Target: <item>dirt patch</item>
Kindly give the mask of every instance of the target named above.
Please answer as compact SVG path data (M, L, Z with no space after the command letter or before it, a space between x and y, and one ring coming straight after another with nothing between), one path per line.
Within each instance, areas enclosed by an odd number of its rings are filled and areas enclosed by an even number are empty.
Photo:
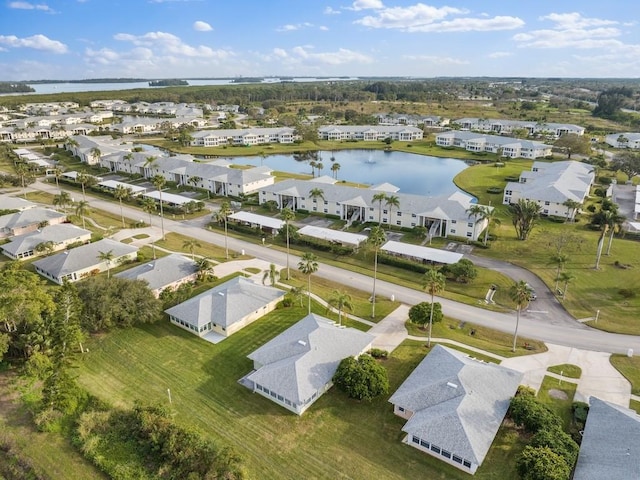
M552 398L560 400L568 400L568 396L567 393L561 390L555 389L550 389L548 392L549 396Z

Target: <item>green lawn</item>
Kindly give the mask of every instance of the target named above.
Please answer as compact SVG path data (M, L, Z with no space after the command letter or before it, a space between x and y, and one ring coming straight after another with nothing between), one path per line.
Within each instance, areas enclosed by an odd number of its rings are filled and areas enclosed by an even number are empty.
M161 240L154 243L156 246L173 251L182 252L188 255L192 254L188 249L183 246L185 241L192 240L191 238L178 233L170 232L165 235L165 240ZM225 248L220 246L198 240L197 243L201 246L196 246L194 249L194 254L204 256L210 259L218 261L225 261ZM248 259L252 257L246 256L242 257L237 253L229 249L229 256L233 259Z
M403 479L414 477L441 479L467 479L467 475L401 443L403 420L394 416L385 396L368 404L350 400L333 388L302 416L298 417L264 398L252 393L237 383L239 378L251 371L252 364L245 356L305 315L305 309L294 308L277 310L217 345L212 345L164 321L158 324L118 331L92 338L88 345L90 353L81 359L78 366L79 382L93 394L116 405L129 406L136 400L167 403L167 388L171 389L175 418L178 422L196 428L215 441L232 446L241 453L250 478L370 478ZM383 363L389 372L392 393L426 354L422 343L406 341ZM479 469L478 478L505 478L498 473L513 468L503 464L514 460L508 442L500 438L500 452L491 453L502 460Z
M539 400L562 418L564 426L563 427L565 431L569 431L573 418L571 406L577 388L577 384L564 381L548 376L545 376L541 387L537 396ZM550 390L562 392L567 395L567 400L563 399L553 398L550 394Z
M613 354L610 358L611 364L631 383L632 389L632 394L636 395L640 395L640 357L637 356L631 357L619 354Z
M562 364L548 367L547 371L569 378L578 379L582 376L582 372L581 368L575 365L569 364Z

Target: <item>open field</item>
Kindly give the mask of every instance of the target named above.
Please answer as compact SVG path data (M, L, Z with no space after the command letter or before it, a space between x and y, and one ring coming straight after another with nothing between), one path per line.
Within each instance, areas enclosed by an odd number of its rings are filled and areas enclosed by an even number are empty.
M352 401L333 388L300 418L239 385L236 380L250 371L252 366L246 355L302 317L306 309L292 308L277 310L217 345L212 345L164 321L158 324L118 331L92 339L88 345L91 352L79 361L79 382L93 394L116 405L129 406L136 400L167 403L167 388L171 389L175 419L180 423L194 427L221 444L231 445L242 455L250 478L370 478L403 479L414 477L439 479L467 479L467 475L401 443L403 420L394 416L386 397L367 403ZM519 447L512 444L509 430L503 428L485 465L475 476L481 479L502 479L505 472L513 472L513 462ZM422 343L408 341L401 345L384 364L390 374L391 394L426 354Z

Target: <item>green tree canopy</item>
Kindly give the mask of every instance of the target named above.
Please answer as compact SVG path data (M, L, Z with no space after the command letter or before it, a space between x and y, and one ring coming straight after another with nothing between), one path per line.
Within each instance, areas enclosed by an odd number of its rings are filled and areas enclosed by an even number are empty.
M615 171L620 171L626 174L630 179L640 174L640 154L635 152L628 151L616 154L613 158L610 164L610 168Z
M548 447L533 447L529 445L524 448L520 457L517 462L517 469L522 480L568 480L571 470L565 459L560 455L554 452Z
M518 239L523 241L527 239L535 226L540 216L541 207L536 202L523 199L519 199L518 202L509 206L509 213L511 214L512 222L515 228Z
M429 323L431 311L431 302L421 302L411 307L409 311L409 319L412 323L423 327ZM433 312L433 322L436 323L442 321L443 317L442 308L440 302L435 302Z
M562 149L567 153L567 158L570 159L572 154L590 155L591 151L591 147L590 140L588 136L569 133L561 136L554 144L555 147Z
M389 387L388 375L386 369L368 354L363 354L359 358L349 357L342 360L333 378L334 383L339 389L343 391L351 398L370 401L379 396L388 393Z

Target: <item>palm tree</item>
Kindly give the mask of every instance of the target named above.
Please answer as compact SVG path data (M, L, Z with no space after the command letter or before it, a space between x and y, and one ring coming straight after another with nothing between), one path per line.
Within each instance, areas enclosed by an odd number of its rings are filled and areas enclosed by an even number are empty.
M431 342L432 329L434 305L434 296L438 293L444 290L446 280L443 274L433 268L429 268L425 273L422 282L423 287L431 296L431 306L429 322L428 337L427 347L430 348Z
M205 280L208 276L213 274L213 270L211 261L205 257L200 257L196 262L196 268L197 272L198 280Z
M509 210L512 218L512 222L515 228L519 240L526 241L540 216L541 206L536 202L520 198L518 202L509 206Z
M610 226L614 222L614 218L617 214L611 210L604 210L600 212L600 222L601 234L597 246L597 254L595 268L597 270L599 269L600 261L604 244L605 239Z
M203 180L203 178L198 176L192 176L188 179L188 183L190 183L192 184L194 189L196 188L199 183Z
M15 169L16 173L20 178L23 191L23 195L25 199L27 198L26 191L26 185L25 181L29 174L29 169L26 163L15 163Z
M532 289L525 281L521 280L512 285L509 290L509 296L516 305L517 312L515 330L513 339L512 352L516 351L517 338L520 316L521 310L527 306L531 299L532 295Z
M123 200L126 200L130 198L132 192L131 188L127 187L123 185L117 185L114 191L114 197L118 200L120 205L121 215L122 227L124 228L126 227L124 218L123 209Z
M338 171L340 170L341 166L340 164L336 162L337 163L333 163L330 168L333 173L334 178L337 180L338 176Z
M110 278L110 273L111 263L114 257L113 250L109 250L105 252L99 251L98 258L100 260L106 262L108 275L108 278Z
M92 182L95 182L95 178L93 176L83 173L79 173L76 178L76 182L81 184L83 199L84 200L86 200L85 188L87 184L92 184Z
M568 260L568 255L561 253L556 253L551 257L550 262L551 264L556 265L556 269L555 290L557 291L561 272L563 268Z
M57 206L61 207L66 213L66 206L70 205L72 202L71 198L68 192L62 190L59 194L54 196L53 201L53 206Z
M85 201L86 200L82 200L76 203L75 212L76 215L81 217L82 221L83 228L86 228L85 221L85 216L89 214L90 213L89 202Z
M294 301L298 301L301 308L303 306L304 290L302 287L292 287L289 291L289 293Z
M298 268L303 274L307 275L308 283L308 313L311 314L311 275L317 271L319 267L316 255L310 252L305 252L302 256L298 264Z
M61 167L57 166L53 169L53 173L55 180L56 184L56 188L60 191L62 191L60 188L59 183L59 179L63 172L63 170Z
M334 290L329 298L327 303L338 310L339 320L339 325L341 325L341 321L342 315L343 310L347 310L351 311L353 309L352 300L351 296L345 292L338 290Z
M228 201L222 202L218 211L214 215L215 220L219 222L224 222L225 240L225 251L226 259L230 258L229 257L228 244L228 218L233 212Z
M472 204L466 211L466 212L470 218L471 216L474 220L474 229L475 231L475 226L481 221L485 211L484 206L483 206L476 204Z
M316 167L318 171L318 172L319 177L324 167L324 165L321 161L316 163Z
M610 235L607 250L605 255L609 256L611 250L613 239L615 233L620 231L624 222L626 218L624 216L618 215L616 210L613 210L613 215L610 221L609 227L610 229Z
M166 179L161 175L154 175L151 180L152 184L156 187L159 197L160 214L161 222L161 228L162 240L166 239L165 238L164 223L163 212L162 193L162 189L166 184Z
M580 207L581 203L578 202L570 199L564 201L562 205L566 207L567 209L566 221L569 222L571 218L572 219L573 219L578 208Z
M143 211L149 215L149 225L152 226L152 213L156 211L157 209L157 205L154 199L149 197L144 197L141 203L141 204Z
M201 245L196 239L190 238L185 240L184 239L182 246L183 249L187 249L190 253L192 257L192 260L195 261L195 249L201 247Z
M309 194L309 198L315 203L316 203L318 198L323 200L324 201L325 200L324 193L323 189L319 188L314 188L310 190Z
M483 212L481 215L481 220L486 220L487 224L484 232L483 245L486 246L488 241L489 232L492 225L499 225L501 224L500 220L497 216L497 209L489 206L483 206Z
M379 204L379 218L378 222L380 226L381 225L382 217L382 204L385 200L386 202L387 197L386 193L382 192L373 195L372 200L373 203L378 202Z
M280 278L280 273L277 268L275 264L271 263L269 269L264 271L262 281L263 284L266 284L267 279L273 287Z
M99 161L102 154L102 153L99 148L95 147L91 149L90 154L94 161L94 163L97 163Z
M152 172L151 170L157 160L157 156L146 156L145 159L144 168L148 170L147 173L149 174L146 176L152 176Z
M564 284L563 290L562 293L562 299L563 301L566 297L567 289L568 289L568 285L574 278L575 280L575 275L570 272L563 271L562 273L561 271L559 278Z
M371 298L372 306L371 318L375 318L376 292L377 273L378 261L378 255L380 247L386 242L386 236L381 226L375 226L371 228L367 241L367 245L374 250L374 270L372 294Z
M287 256L286 259L286 263L287 281L290 277L290 264L289 260L290 248L290 233L289 226L291 221L295 219L295 214L292 210L288 208L284 208L281 212L281 216L285 224L286 232L286 252Z
M390 195L386 197L385 205L388 207L389 211L389 229L391 228L391 224L392 222L391 218L391 214L393 207L400 209L400 202L399 198L395 195Z

